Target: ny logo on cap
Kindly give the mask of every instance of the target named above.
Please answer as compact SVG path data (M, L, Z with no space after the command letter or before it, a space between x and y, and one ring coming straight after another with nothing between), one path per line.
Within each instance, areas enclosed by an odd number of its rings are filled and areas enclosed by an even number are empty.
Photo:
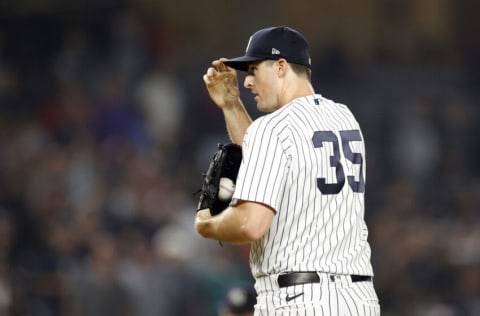
M271 53L273 55L280 55L281 53L278 49L274 48L272 48Z
M250 36L247 46L245 52L248 52L250 46L253 36L254 35Z

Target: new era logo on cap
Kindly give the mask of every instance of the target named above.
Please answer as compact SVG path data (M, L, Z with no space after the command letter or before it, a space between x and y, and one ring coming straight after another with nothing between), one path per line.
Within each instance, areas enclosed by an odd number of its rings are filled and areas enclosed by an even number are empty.
M272 48L271 53L273 55L280 55L281 54L279 50L275 48Z
M281 26L277 27L271 27L260 30L253 34L249 39L246 50L245 55L241 57L229 59L225 61L226 65L238 70L247 71L248 64L257 61L269 59L276 60L282 58L286 59L289 63L293 63L311 67L308 44L304 37L297 31L287 26Z

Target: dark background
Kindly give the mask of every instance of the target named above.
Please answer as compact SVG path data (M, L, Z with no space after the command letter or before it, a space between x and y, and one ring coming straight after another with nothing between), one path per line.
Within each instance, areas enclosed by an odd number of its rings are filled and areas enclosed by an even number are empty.
M201 239L193 230L193 218L200 181L217 143L227 140L223 118L207 96L201 77L214 59L241 55L252 32L267 26L286 24L301 31L310 42L313 66L313 84L318 93L348 105L361 123L367 146L367 182L366 219L369 227L376 286L384 315L480 315L480 225L479 131L480 36L479 4L474 0L260 1L154 1L100 0L77 1L43 0L1 0L0 5L0 315L139 315L213 315L228 286L240 281L251 282L247 246L231 246ZM248 93L243 100L254 118L260 115Z

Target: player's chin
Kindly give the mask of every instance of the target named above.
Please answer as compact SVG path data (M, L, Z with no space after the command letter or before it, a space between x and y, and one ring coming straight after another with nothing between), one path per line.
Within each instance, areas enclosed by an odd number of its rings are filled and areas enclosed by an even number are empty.
M262 100L257 96L256 95L255 100L257 107L257 109L262 112L268 112L267 109L268 108Z
M271 105L264 102L257 102L257 110L264 113L270 113L279 108Z

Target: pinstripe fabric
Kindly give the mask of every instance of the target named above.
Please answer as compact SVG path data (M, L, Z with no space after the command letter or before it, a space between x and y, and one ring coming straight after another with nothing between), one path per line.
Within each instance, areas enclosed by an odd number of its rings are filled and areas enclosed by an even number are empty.
M253 275L257 280L263 277L291 271L317 271L342 275L373 275L370 259L370 249L367 239L368 233L364 218L364 191L353 190L352 181L359 182L365 175L365 148L359 125L347 107L317 95L295 99L289 104L274 112L259 118L251 124L245 135L243 145L243 161L239 171L234 196L234 202L239 199L263 203L271 206L276 212L271 227L264 237L251 245L250 262ZM322 298L320 309L325 308L324 303L329 301L329 316L332 308L352 300L352 292L333 294L329 290L330 299ZM322 179L328 187L338 183L342 170L345 177L345 183L336 194L321 193L317 179ZM315 132L330 136L316 146L314 139ZM342 131L360 135L359 140L345 140ZM361 159L347 159L348 151L360 155ZM282 315L263 311L258 315ZM270 306L278 306L279 302L272 301ZM337 156L338 162L333 161Z
M276 280L277 275L268 276L257 279L256 288L258 295L255 315L273 316L286 315L317 315L330 316L334 315L349 316L376 316L380 315L380 308L377 297L372 282L359 282L353 283L349 276L341 275L332 275L323 273L319 273L320 279L320 283L312 283L287 287L285 288L279 288ZM294 297L288 301L287 297Z

